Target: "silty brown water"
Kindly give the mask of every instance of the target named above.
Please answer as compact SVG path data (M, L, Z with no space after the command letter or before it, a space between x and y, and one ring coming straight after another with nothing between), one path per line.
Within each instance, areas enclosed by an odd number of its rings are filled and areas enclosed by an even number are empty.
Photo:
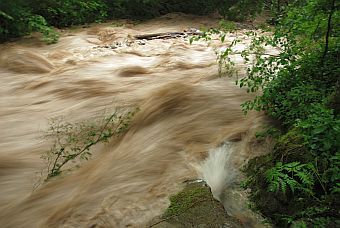
M239 105L253 96L235 86L234 79L226 77L220 78L217 74L216 56L212 47L203 42L190 45L187 38L143 41L134 41L133 36L137 34L180 31L190 28L210 27L216 24L216 19L173 14L135 25L129 22L120 27L105 24L65 31L57 44L47 46L33 38L22 39L14 43L2 44L0 48L0 219L0 227L95 227L141 227L155 216L161 214L169 204L168 196L180 190L182 181L204 175L200 167L209 150L217 147L224 141L232 142L232 152L224 171L234 173L247 159L264 151L266 146L257 144L253 137L254 133L265 121L261 113L250 113L244 117ZM39 140L42 132L47 130L49 118L63 116L68 122L90 119L112 104L118 107L140 107L127 133L108 145L97 146L94 150L94 158L72 172L41 185L33 191L33 187L45 165L41 157L51 146L51 142ZM222 177L221 188L225 188L226 177ZM232 40L237 36L231 33L228 39ZM236 35L243 36L242 30ZM244 66L239 62L238 67Z

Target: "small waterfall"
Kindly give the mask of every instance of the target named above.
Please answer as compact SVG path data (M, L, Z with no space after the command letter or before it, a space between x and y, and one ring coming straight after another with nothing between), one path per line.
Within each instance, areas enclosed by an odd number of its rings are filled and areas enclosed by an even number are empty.
M200 168L201 178L206 181L206 182L210 187L214 198L222 202L224 197L224 190L234 182L237 175L236 169L232 166L231 162L231 158L233 151L233 149L230 143L226 143L221 146L215 149L211 149L207 158L202 163Z

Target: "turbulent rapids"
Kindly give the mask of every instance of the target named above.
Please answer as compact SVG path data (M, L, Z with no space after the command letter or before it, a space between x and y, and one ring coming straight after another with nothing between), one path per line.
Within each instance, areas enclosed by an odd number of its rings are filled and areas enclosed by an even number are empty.
M141 34L184 31L191 28L210 27L217 23L215 19L172 14L140 24L127 23L121 27L116 27L109 23L71 30L63 31L63 36L57 44L47 46L32 38L26 38L14 43L4 44L0 47L0 204L0 227L144 227L147 222L164 211L169 204L168 197L180 190L183 182L188 179L204 178L211 187L215 197L229 204L224 193L237 177L239 168L250 158L266 151L266 145L257 143L253 134L266 122L261 113L250 113L245 117L239 105L252 97L237 87L231 78L218 76L214 49L202 41L191 45L186 37L140 41L132 38L136 35ZM108 144L95 147L93 158L72 172L57 178L34 189L34 185L45 165L40 156L51 148L51 143L41 140L41 134L48 128L48 119L61 116L68 121L88 120L112 104L117 107L139 107L140 111L135 115L128 131L120 138ZM230 39L236 36L242 37L242 30L230 35ZM240 61L237 67L243 67Z

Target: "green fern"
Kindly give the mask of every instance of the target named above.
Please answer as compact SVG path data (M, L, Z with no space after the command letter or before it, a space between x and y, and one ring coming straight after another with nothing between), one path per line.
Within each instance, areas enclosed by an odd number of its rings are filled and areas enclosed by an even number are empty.
M274 167L266 171L265 176L266 180L268 184L268 192L274 192L278 193L280 190L284 194L286 194L288 186L293 194L296 190L312 195L313 193L312 189L314 185L314 181L313 176L311 172L311 164L300 164L299 162L295 162L284 164L282 162L278 162Z

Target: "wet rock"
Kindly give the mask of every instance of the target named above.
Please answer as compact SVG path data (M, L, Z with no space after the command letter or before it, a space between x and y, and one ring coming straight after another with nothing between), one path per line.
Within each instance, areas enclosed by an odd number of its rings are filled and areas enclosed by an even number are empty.
M171 204L162 216L153 220L148 227L166 228L177 227L183 227L218 228L226 227L235 228L243 227L241 223L235 218L228 215L224 209L223 205L218 201L214 199L208 186L203 182L193 181L195 182L188 182L185 188L180 192L170 198Z

